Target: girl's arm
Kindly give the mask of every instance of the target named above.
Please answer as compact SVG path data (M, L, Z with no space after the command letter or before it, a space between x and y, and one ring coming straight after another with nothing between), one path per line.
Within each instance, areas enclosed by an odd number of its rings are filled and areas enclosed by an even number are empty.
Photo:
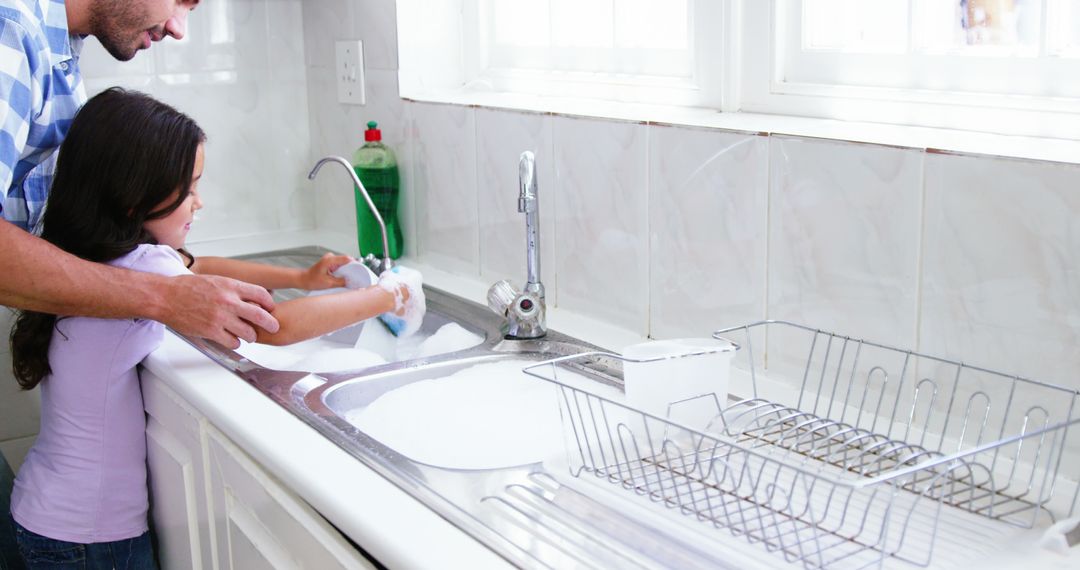
M295 288L310 290L317 290L345 286L344 278L333 277L330 273L353 260L348 256L328 253L308 269L290 268L218 257L197 257L191 267L192 273L224 276L258 285L268 289Z
M380 286L376 285L365 288L330 294L305 297L278 303L272 314L280 324L278 333L270 333L261 329L257 329L259 343L274 345L287 345L323 335L354 323L371 318L386 312L395 310L396 302L394 294ZM404 299L408 299L408 291L403 286L400 291Z

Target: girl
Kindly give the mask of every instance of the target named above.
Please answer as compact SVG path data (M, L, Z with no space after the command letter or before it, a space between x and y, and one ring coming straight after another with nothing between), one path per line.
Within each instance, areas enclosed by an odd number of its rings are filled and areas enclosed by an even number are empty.
M41 383L41 431L16 478L11 504L19 549L29 567L155 568L148 532L145 421L136 365L162 342L164 326L159 323L138 319L69 318L27 311L20 314L10 336L15 377L26 390ZM231 276L271 288L289 287L323 289L343 285L343 280L329 274L351 259L328 254L308 270L285 269L219 258L180 257L195 212L202 207L197 186L203 170L203 132L190 118L146 95L111 88L89 100L76 116L61 149L43 224L42 238L80 257L125 268L174 276L190 271ZM383 282L373 287L279 303L273 313L281 325L278 333L259 332L258 342L284 344L311 338L386 312L403 313L409 290Z

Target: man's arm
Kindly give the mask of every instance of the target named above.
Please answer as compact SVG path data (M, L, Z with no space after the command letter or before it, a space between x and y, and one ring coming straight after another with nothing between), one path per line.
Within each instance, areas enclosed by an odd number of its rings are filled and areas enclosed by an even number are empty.
M264 288L222 277L190 275L171 277L121 269L80 259L4 221L0 223L0 304L17 308L57 314L109 318L145 318L159 321L182 333L207 338L232 349L239 346L238 337L253 342L257 336L253 325L271 333L278 332L278 322L267 312L274 307L270 294Z

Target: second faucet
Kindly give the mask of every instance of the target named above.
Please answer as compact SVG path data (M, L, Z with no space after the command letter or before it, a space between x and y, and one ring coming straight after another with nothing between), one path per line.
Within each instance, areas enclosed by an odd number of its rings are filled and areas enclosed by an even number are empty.
M506 336L513 339L525 339L540 338L546 335L545 314L545 290L540 278L539 228L539 209L535 161L535 155L530 151L525 151L519 157L519 186L518 211L526 216L526 236L527 280L523 290L519 294L506 279L496 283L488 290L488 305L496 312L506 317L508 325Z

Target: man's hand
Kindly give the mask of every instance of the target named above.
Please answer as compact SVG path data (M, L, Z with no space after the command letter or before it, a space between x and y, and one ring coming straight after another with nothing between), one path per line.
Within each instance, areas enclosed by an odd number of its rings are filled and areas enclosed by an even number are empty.
M168 313L160 320L169 327L183 334L205 338L232 349L239 347L239 338L252 343L256 340L255 326L274 334L278 331L279 323L269 312L274 309L274 302L269 292L262 287L223 277L203 275L183 275L168 279L169 289L167 296L170 306Z

